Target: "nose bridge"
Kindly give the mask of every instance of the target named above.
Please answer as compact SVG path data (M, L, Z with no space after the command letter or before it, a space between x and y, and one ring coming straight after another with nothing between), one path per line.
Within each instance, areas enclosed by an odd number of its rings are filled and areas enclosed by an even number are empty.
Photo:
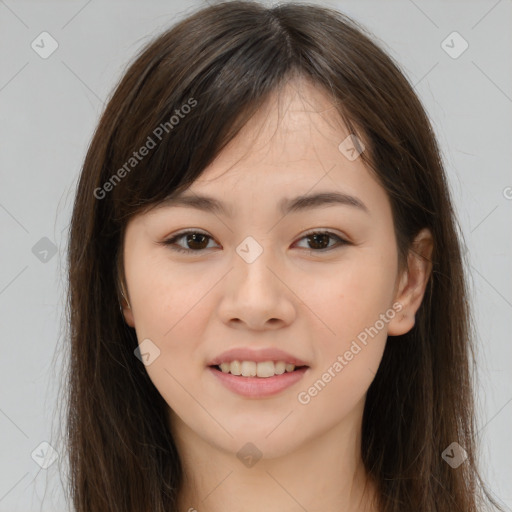
M267 237L268 243L260 242L254 237L247 237L236 248L236 253L233 258L233 270L229 273L227 285L223 292L219 312L224 322L241 322L251 329L277 328L281 324L287 325L292 322L295 315L295 308L287 293L287 288L278 276L280 271L279 259L271 246L271 237Z
M236 274L241 281L237 285L243 284L244 289L252 290L251 293L262 292L266 295L275 287L275 277L273 273L270 269L276 267L277 261L273 253L273 249L268 242L270 236L265 240L258 241L252 236L247 236L237 247L235 261Z

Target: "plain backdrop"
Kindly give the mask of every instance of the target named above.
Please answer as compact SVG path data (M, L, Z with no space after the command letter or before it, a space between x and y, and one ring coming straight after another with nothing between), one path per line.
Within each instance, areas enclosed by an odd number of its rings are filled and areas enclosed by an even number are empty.
M0 0L0 342L0 512L67 511L57 462L43 469L40 465L52 461L53 431L59 422L56 409L63 359L59 354L63 343L67 231L77 178L88 145L108 95L140 47L202 3L198 0L146 1L30 1ZM511 263L512 177L512 1L345 1L313 2L337 8L371 29L378 43L398 61L425 106L437 134L470 261L471 287L479 347L478 421L483 474L495 495L512 507L512 370L512 280ZM61 465L65 463L65 452L54 449Z

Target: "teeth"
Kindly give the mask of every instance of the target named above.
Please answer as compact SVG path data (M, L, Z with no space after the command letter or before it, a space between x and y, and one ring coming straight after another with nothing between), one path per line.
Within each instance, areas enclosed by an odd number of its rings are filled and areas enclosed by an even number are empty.
M246 377L255 377L255 376L263 378L271 377L275 375L281 375L286 372L291 372L295 370L295 365L281 361L275 362L271 361L259 362L258 363L251 361L234 361L230 362L224 362L219 365L220 368L223 373L230 373L234 375Z
M226 363L230 366L229 367L227 371L230 371L233 375L237 375L237 376L242 374L241 365L239 361L235 361L230 364L231 363Z
M247 377L255 377L257 374L257 364L254 362L244 361L241 363L242 375L242 376Z
M284 373L285 373L286 365L286 363L279 361L274 364L274 370L275 374L280 375Z
M290 372L294 370L295 366L293 364L287 363L286 362L285 368L286 372Z

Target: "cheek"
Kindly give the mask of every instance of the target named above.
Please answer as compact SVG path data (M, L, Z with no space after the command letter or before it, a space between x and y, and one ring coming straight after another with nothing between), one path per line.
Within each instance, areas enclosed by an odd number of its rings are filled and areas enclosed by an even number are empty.
M139 344L148 337L158 348L159 353L152 363L145 368L152 382L169 406L183 414L202 417L200 410L195 410L194 402L190 398L189 392L196 394L194 387L200 380L204 367L204 361L201 357L201 345L208 323L208 291L216 284L211 275L209 280L199 279L190 272L180 272L169 268L169 262L154 261L131 273L131 285L133 308L137 336Z
M200 349L209 318L207 313L209 296L207 292L213 288L218 278L211 275L204 275L199 278L199 273L191 268L186 271L180 270L161 257L148 258L134 252L131 259L126 259L126 276L134 318L136 334L140 345L147 338L155 345L150 345L157 355L146 368L148 375L165 400L174 407L186 406L190 398L184 391L183 386L188 387L191 380L197 382L205 363L200 357Z
M174 265L164 256L157 256L150 258L134 254L133 261L138 263L130 266L127 260L127 282L132 300L132 306L137 332L146 337L154 337L167 345L176 344L178 349L183 345L178 341L185 336L198 340L197 332L201 332L202 322L208 320L197 313L202 309L201 305L209 290L213 288L217 279L215 275L201 272L199 268L191 263L188 267Z
M388 325L397 312L392 309L395 265L393 250L387 253L375 251L360 254L352 261L347 261L331 275L322 295L318 286L309 305L318 315L328 328L315 341L316 360L318 364L301 390L303 394L296 397L301 405L330 412L321 414L331 415L333 420L347 414L364 396L378 369L386 343Z
M338 350L342 348L360 333L374 325L391 307L396 276L395 254L393 250L384 251L373 248L356 253L334 267L328 272L321 276L316 275L309 281L303 281L303 288L300 293L310 299L306 301L310 308L323 322L326 327L328 335L323 336L326 346ZM378 327L381 330L387 331L379 322Z
M334 425L354 413L358 414L357 406L362 403L368 389L376 374L380 364L387 340L387 323L381 319L381 313L386 311L377 300L366 302L338 296L337 309L331 312L330 321L336 335L327 334L316 340L317 363L297 394L297 401L309 417L318 417L325 426ZM388 313L388 321L392 318Z

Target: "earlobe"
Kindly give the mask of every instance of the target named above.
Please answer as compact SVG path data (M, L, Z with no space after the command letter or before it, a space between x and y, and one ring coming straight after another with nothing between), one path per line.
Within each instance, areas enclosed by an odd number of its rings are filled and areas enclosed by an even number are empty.
M388 336L396 336L404 334L410 331L414 327L415 323L415 316L409 314L407 312L403 313L397 313L393 319L389 322L388 327Z
M416 237L409 252L407 266L399 278L400 280L394 301L400 303L402 308L388 324L388 335L395 336L404 334L408 332L414 327L415 321L415 315L422 302L424 295L432 270L433 236L429 229L423 228Z
M134 327L135 326L134 321L133 314L130 306L125 299L123 302L120 306L121 311L124 317L125 321L130 327Z
M125 321L130 327L134 327L134 322L133 313L129 302L124 292L124 286L120 284L120 293L122 298L120 302L120 311L124 317Z

